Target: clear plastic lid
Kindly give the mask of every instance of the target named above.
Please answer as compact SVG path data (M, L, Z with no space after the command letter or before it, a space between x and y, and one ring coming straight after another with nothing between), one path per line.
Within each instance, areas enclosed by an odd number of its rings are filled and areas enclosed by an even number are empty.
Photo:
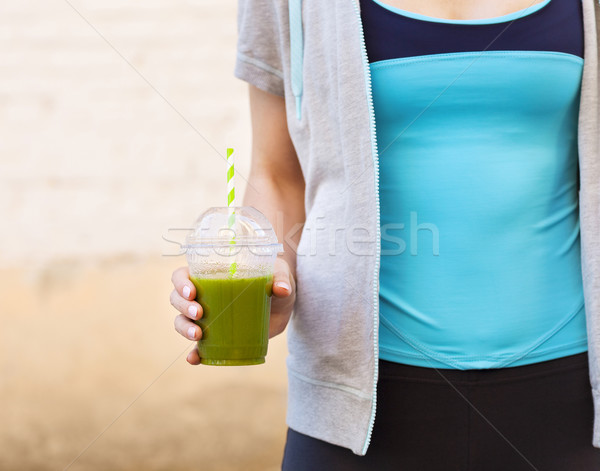
M259 211L253 207L246 206L233 208L223 207L213 207L201 214L194 224L194 230L186 237L186 244L183 248L188 249L246 247L260 247L262 252L266 250L278 253L283 251L283 245L278 243L277 236L269 220Z

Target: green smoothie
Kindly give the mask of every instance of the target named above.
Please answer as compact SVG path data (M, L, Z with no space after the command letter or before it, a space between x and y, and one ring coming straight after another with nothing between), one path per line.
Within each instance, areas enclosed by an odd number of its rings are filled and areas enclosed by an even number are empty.
M202 328L202 337L198 344L201 363L212 365L248 365L264 363L268 344L269 321L273 279L272 275L256 277L229 278L224 274L221 278L201 277L190 277L197 290L196 300L202 307L204 316L195 323Z

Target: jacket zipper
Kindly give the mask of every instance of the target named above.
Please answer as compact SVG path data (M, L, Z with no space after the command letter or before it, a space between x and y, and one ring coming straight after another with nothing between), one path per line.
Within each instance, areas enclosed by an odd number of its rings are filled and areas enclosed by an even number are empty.
M378 367L378 352L379 348L378 343L379 317L379 298L378 281L381 249L380 244L380 209L379 186L379 169L377 139L375 125L375 118L372 93L372 86L370 68L369 66L362 22L359 5L359 0L354 0L354 6L358 21L361 44L361 48L363 65L367 87L367 95L369 112L370 130L374 170L376 206L376 259L375 268L373 276L373 284L374 288L373 295L373 314L374 364L374 371L372 395L372 408L367 435L365 441L362 451L365 455L370 443L375 420L377 397Z

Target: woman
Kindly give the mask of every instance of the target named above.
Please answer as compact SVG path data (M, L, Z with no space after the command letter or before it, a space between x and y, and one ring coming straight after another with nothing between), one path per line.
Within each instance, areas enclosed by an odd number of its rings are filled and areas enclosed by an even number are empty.
M600 174L598 95L598 36L600 9L597 0L460 0L342 0L331 2L288 0L244 0L239 3L239 41L235 75L249 83L253 137L252 168L244 204L257 207L272 220L283 213L285 250L276 267L270 335L281 334L288 324L288 431L283 470L333 469L352 470L593 470L600 469ZM200 339L201 331L191 320L201 315L186 269L174 272L172 303L181 313L175 320L176 330L189 339ZM186 359L198 364L196 349Z

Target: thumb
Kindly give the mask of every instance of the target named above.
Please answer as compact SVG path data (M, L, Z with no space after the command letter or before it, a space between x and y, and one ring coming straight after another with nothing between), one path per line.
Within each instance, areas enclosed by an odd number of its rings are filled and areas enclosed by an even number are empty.
M277 266L273 276L273 294L277 297L286 297L292 294L292 286L290 282L291 277L290 274L289 267L287 263L283 263L278 268Z

